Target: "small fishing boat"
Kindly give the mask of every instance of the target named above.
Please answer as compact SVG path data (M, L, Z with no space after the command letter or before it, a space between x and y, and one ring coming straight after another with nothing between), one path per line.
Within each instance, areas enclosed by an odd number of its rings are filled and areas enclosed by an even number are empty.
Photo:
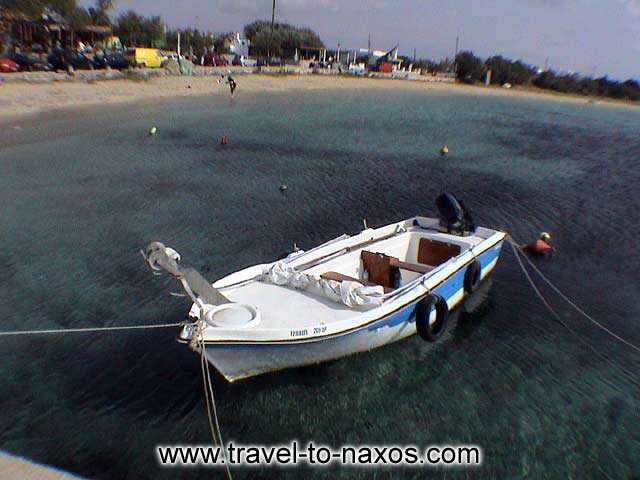
M179 253L158 242L151 243L142 254L153 272L167 271L178 279L194 303L177 338L202 354L229 382L273 371L318 363L377 348L417 333L426 341L436 341L445 330L449 312L468 295L475 291L497 264L506 232L475 226L464 205L451 194L445 193L435 199L440 218L414 217L378 228L366 228L356 235L343 235L308 251L295 251L282 260L248 267L218 280L211 284L192 268L181 266Z

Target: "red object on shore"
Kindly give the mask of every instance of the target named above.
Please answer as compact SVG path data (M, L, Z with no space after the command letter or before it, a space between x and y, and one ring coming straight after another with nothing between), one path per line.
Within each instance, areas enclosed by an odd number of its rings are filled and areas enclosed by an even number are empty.
M17 72L19 69L18 64L12 60L8 58L0 58L0 72L3 73L10 73Z
M227 137L223 135L224 136L221 136L220 140L220 144L222 145L226 145L227 143Z
M388 73L392 73L393 71L393 64L390 62L382 61L377 69L381 72Z

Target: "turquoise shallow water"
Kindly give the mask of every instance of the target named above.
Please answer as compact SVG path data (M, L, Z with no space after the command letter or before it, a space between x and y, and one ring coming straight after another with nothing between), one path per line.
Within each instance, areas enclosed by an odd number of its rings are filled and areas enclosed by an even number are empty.
M480 224L508 228L516 238L529 239L545 228L553 232L559 255L538 265L586 310L637 344L639 308L640 111L606 106L416 90L249 94L241 92L235 100L204 98L128 106L43 115L0 124L0 315L3 330L165 323L182 319L189 304L166 294L167 283L147 274L137 249L157 238L180 251L185 262L202 269L211 280L250 264L271 260L297 244L306 249L340 234L360 230L362 217L375 226L419 213L434 214L434 196L448 188L463 198ZM231 386L216 378L218 406L225 439L246 443L282 444L294 439L330 444L478 444L484 448L485 465L479 470L238 470L235 477L366 478L632 478L640 476L640 389L621 378L621 371L596 357L550 317L527 286L507 249L491 283L474 303L457 312L459 322L434 346L414 337L379 350L315 367L268 375ZM204 470L170 471L157 468L154 445L206 443L208 438L198 358L174 339L175 331L0 339L0 448L94 478L211 478L221 472ZM615 364L638 374L640 357L561 308L564 320ZM444 160L436 153L447 142L452 153ZM156 138L146 135L151 125L159 127ZM217 144L222 133L230 139L226 147ZM288 184L285 196L277 187Z

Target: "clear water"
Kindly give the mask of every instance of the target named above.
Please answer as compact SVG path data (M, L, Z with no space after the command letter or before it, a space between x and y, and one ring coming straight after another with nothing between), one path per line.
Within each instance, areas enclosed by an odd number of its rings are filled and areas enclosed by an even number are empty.
M250 94L240 91L234 103L217 97L49 114L0 124L0 330L165 323L182 319L189 304L166 294L168 283L147 273L137 250L153 239L164 241L212 279L251 264L270 260L291 249L293 242L305 249L345 232L359 231L364 217L375 226L419 213L434 214L434 196L448 188L464 199L480 224L508 228L516 238L529 240L543 229L552 231L559 254L539 266L588 311L637 344L639 312L640 111L606 106L413 90ZM373 352L314 367L273 374L229 386L217 377L215 386L224 437L237 442L279 444L295 439L330 444L415 444L474 443L484 447L485 465L479 470L255 470L235 471L236 478L267 476L334 478L337 473L353 478L632 478L640 476L640 388L621 378L622 373L583 347L547 313L526 284L507 249L480 304L458 312L459 322L434 346L415 337ZM209 442L198 357L174 341L175 331L144 332L0 339L0 448L94 478L210 478L222 472L207 470L161 470L152 450L156 444ZM638 374L640 357L561 308L564 320L614 363ZM442 159L437 153L446 142L452 154ZM224 133L230 141L224 148L217 141ZM150 126L158 127L158 136L147 136Z

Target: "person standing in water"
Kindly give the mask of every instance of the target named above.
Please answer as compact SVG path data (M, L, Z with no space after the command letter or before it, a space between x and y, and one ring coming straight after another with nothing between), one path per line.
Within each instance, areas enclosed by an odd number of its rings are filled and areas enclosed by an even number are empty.
M237 87L237 84L234 78L229 74L226 76L226 80L225 81L225 76L226 75L222 74L219 83L226 83L228 84L230 88L231 98L235 97L234 96L234 93Z

